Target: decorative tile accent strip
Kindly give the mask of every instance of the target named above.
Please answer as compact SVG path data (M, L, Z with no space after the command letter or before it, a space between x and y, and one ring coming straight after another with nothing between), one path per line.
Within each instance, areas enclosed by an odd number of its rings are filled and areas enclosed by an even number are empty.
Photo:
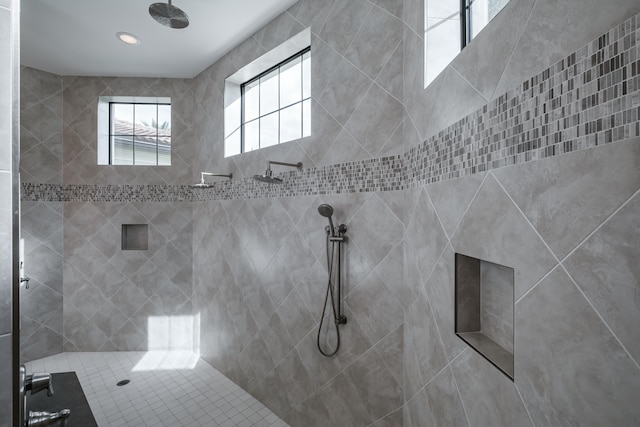
M579 50L558 62L477 111L445 129L418 146L409 150L404 156L408 180L404 186L411 187L553 156L640 136L640 35L637 24L640 20L639 14L629 19Z
M282 185L261 183L248 178L217 183L210 189L196 189L183 185L61 185L22 183L22 199L26 201L108 201L183 202L346 193L399 190L571 152L640 136L640 34L637 15L493 101L400 156L350 162L282 173Z
M117 202L121 201L144 202L184 202L271 197L286 197L291 196L399 190L403 189L404 169L400 156L393 156L376 159L346 163L286 172L277 176L283 180L282 184L266 184L247 178L213 183L213 187L201 189L183 185L62 185L22 183L22 201L95 201Z

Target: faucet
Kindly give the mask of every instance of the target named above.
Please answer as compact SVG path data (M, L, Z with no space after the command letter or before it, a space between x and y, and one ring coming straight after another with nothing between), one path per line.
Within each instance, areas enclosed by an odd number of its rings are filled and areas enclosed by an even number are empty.
M31 375L27 375L25 381L25 391L31 391L31 395L35 394L47 388L47 396L51 397L54 393L53 386L51 379L51 374L47 373L34 373Z
M21 387L20 392L23 397L21 404L21 413L22 417L20 426L29 427L41 427L57 425L58 426L65 426L68 418L71 412L69 409L64 409L57 412L37 411L29 411L28 417L25 410L26 405L25 401L28 390L32 396L43 390L47 389L47 396L51 397L54 393L51 374L47 373L34 373L30 375L26 375L26 370L23 364L20 369Z
M37 412L29 411L29 415L27 423L27 427L43 427L52 425L57 424L62 426L66 426L66 421L71 412L69 409L64 409L54 413L44 411L42 412ZM57 422L60 421L60 424Z

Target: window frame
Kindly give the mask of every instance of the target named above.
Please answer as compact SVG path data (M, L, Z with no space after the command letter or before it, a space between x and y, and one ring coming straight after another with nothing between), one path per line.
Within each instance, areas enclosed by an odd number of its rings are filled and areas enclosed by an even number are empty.
M173 110L171 101L171 97L165 96L98 96L98 124L97 129L98 133L96 150L98 158L97 164L101 166L160 166L162 167L171 166L171 159L173 151ZM159 139L164 137L164 135L160 135L157 128L155 136L155 163L150 163L114 164L114 152L113 145L111 140L112 136L128 137L135 138L135 130L132 134L118 133L113 131L113 117L112 105L116 104L123 105L133 105L133 118L135 115L135 105L150 105L156 107L156 122L159 117L158 107L165 106L169 107L170 121L168 160L168 162L160 164ZM131 126L135 129L135 118ZM132 155L133 160L135 157L135 151ZM132 143L132 148L136 145Z
M471 31L470 25L471 21L470 16L470 12L471 6L474 0L460 0L460 32L461 30L460 39L461 45L460 50L462 51L471 41L470 35Z
M457 50L456 55L460 54L471 42L474 37L472 24L473 18L472 13L474 4L480 0L458 0L458 11L451 9L453 13L447 17L434 16L433 19L439 19L438 23L435 27L447 21L459 21L459 37L460 48ZM423 53L423 73L424 89L426 89L437 76L441 74L444 68L430 78L430 68L428 65L428 58L430 50L428 43L428 35L429 27L427 22L430 18L428 14L428 0L423 0L423 9L424 15L423 24L424 28ZM494 15L488 19L486 23L480 27L478 33L496 17L508 4L512 0L507 0ZM452 46L449 46L450 52L454 52ZM446 64L450 64L455 56ZM457 16L457 19L453 19L452 16Z
M267 147L260 147L260 119L273 114L278 113L287 108L299 104L303 107L304 102L311 99L311 92L309 89L309 96L304 98L304 74L301 75L301 99L288 105L282 106L280 102L280 80L281 72L278 71L278 108L266 114L262 115L259 110L258 116L249 121L245 121L245 88L249 85L257 81L276 70L280 70L289 63L301 57L301 73L303 73L302 63L304 55L311 52L311 46L308 46L303 49L288 57L280 62L261 72L257 75L246 81L240 84L240 98L241 102L240 109L240 153L246 153L245 138L245 125L258 120L258 133L259 149ZM304 137L304 112L301 110L301 138ZM278 121L278 143L273 145L280 145L281 132L280 121ZM260 110L260 97L258 97L258 104Z
M472 17L471 16L473 3L479 0L460 0L460 12L461 48L461 52L473 39ZM507 1L500 9L496 14L503 10L511 0L507 0ZM495 16L490 18L482 28L487 25L493 20Z

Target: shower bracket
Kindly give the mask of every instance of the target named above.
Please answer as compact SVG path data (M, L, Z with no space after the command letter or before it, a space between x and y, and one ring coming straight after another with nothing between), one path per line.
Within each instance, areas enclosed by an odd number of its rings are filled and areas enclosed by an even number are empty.
M340 224L336 229L337 233L331 233L336 235L330 237L330 241L333 242L346 242L346 237L342 235L347 232L347 226L344 224ZM330 226L326 226L325 228L325 232L330 232L332 231Z

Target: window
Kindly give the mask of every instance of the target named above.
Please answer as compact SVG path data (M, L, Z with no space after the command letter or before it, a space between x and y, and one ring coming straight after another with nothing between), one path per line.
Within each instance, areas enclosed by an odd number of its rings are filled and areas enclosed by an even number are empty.
M471 41L506 5L509 0L462 0L462 8L464 12L461 15L465 25L462 26L464 43L463 47Z
M242 107L242 125L241 130L242 152L250 151L305 137L310 135L310 88L311 84L310 73L310 49L307 48L247 82L241 85Z
M263 148L306 137L311 135L311 69L310 28L303 31L244 67L225 80L224 109L224 132L225 138L224 153L226 157Z
M171 165L171 107L170 98L126 97L100 97L98 111L98 164L117 165L136 165L167 166Z
M425 88L436 78L467 44L502 10L509 0L425 0L424 42L425 46L424 57L424 74Z

